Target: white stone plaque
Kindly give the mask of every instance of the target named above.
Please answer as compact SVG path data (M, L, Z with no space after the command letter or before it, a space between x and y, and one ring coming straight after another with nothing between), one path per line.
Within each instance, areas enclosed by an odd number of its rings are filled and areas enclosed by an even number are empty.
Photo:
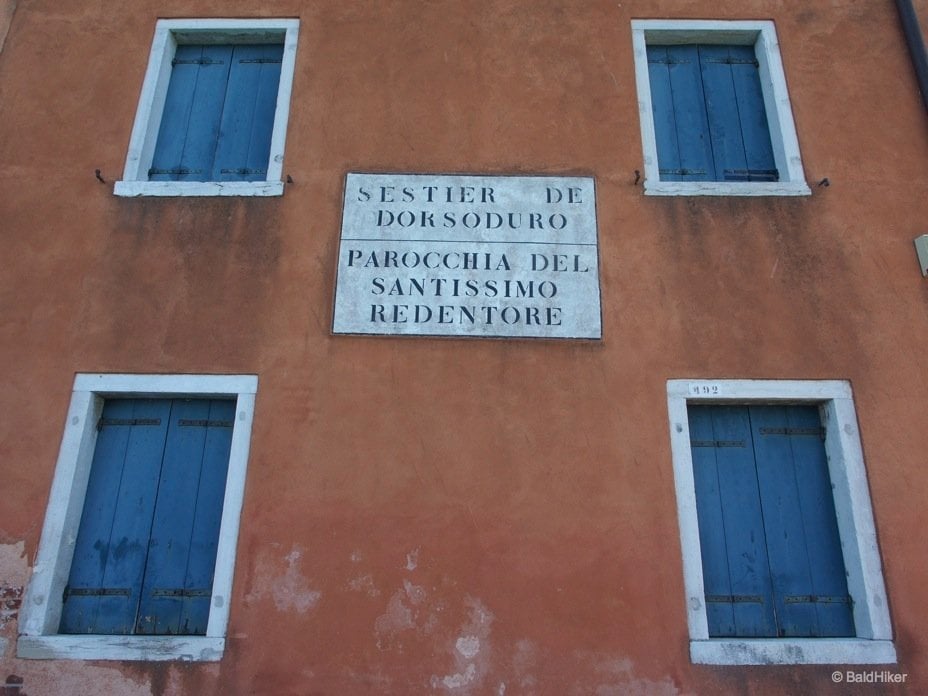
M333 333L396 335L601 339L601 318L594 180L585 177L432 175L424 174L347 174L333 321Z

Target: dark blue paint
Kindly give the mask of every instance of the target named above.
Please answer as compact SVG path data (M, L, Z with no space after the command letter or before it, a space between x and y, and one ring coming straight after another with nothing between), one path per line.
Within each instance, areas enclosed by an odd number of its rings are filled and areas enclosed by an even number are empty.
M700 539L706 597L760 597L762 602L732 601L730 611L725 602L706 602L710 637L830 637L855 635L852 612L817 406L689 406L689 412Z
M256 181L266 179L283 47L279 44L267 45L179 45L177 49L149 177L152 181Z
M778 178L753 46L695 45L648 45L649 73L661 181L770 181Z
M60 624L61 633L130 634L205 634L230 446L234 408L233 401L117 399L105 402L103 418L117 423L104 425L98 436ZM203 596L192 599L198 613L196 620L188 619L184 589L198 589ZM133 419L143 419L148 424L125 424ZM193 568L195 588L188 579ZM172 590L181 590L180 596L170 596Z

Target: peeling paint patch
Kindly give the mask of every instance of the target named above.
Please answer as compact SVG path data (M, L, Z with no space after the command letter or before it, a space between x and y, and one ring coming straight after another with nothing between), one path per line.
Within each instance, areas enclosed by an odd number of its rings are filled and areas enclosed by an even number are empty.
M490 668L490 636L491 626L494 619L493 615L478 598L466 597L465 604L468 608L468 621L461 627L461 631L455 641L452 656L454 662L453 673L443 676L433 675L430 680L430 684L433 689L465 696L480 688Z
M271 598L278 611L304 614L317 605L322 596L321 592L312 589L300 569L302 562L302 549L298 546L294 546L289 554L284 557L285 570L280 574L280 561L276 558L269 558L270 554L263 554L257 562L257 569L252 590L245 598L249 601Z
M536 646L529 640L523 639L516 642L515 651L512 660L512 666L515 674L518 679L518 685L524 689L531 689L537 685L537 679L534 673L536 669L538 659Z
M412 551L406 554L406 564L405 569L408 571L412 571L417 569L418 563L418 558L420 549L418 547Z
M441 681L442 685L449 689L458 689L465 686L476 678L476 666L472 663L467 665L464 673L458 673L451 676L444 676Z
M376 619L374 628L377 635L377 648L383 650L391 646L396 634L415 627L412 610L404 602L407 593L403 590L399 590L390 597L386 612Z
M456 650L467 659L472 659L479 653L480 647L480 642L478 636L465 636L460 638L456 642Z
M355 592L363 592L369 597L373 598L379 596L382 592L376 587L372 574L369 574L349 580L347 584L348 589Z
M421 604L426 599L426 593L424 588L413 584L409 580L404 580L404 589L407 596L411 602L415 605Z
M25 552L25 543L21 541L14 544L0 544L0 633L16 622L22 601L23 593L29 570ZM6 648L4 643L0 648ZM2 649L1 654L6 651Z
M681 693L669 677L658 680L653 680L639 677L635 674L633 662L627 658L612 658L601 655L585 653L577 653L577 660L579 664L587 663L593 669L587 670L592 674L589 678L575 684L569 692L570 696L584 696L591 693L597 696L681 696Z

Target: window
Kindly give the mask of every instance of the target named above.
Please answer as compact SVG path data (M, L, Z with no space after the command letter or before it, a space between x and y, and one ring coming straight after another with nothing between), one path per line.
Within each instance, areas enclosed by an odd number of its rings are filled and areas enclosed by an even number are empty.
M25 658L144 659L218 660L223 652L257 378L253 376L133 375L80 374L76 378L36 563L23 607L18 655Z
M805 195L810 193L805 181L773 23L768 21L683 21L637 20L632 23L645 169L645 192L654 195Z
M298 20L158 20L122 181L116 182L115 194L125 196L154 195L214 195L262 196L283 194L282 166L298 31Z
M896 660L871 507L850 386L839 381L669 380L668 405L687 601L691 660L707 664L892 663Z

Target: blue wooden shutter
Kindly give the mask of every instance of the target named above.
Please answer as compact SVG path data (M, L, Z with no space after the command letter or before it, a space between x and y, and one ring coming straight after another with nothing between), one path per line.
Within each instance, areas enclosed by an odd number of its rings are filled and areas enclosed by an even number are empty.
M144 571L170 410L170 402L165 400L114 400L106 402L102 415L61 618L60 633L128 634L133 632L142 576Z
M754 46L699 45L698 52L711 142L715 165L714 179L720 181L776 181L778 177L774 160Z
M713 179L715 169L709 134L697 47L693 45L655 46L648 45L649 72L660 175L661 181L704 181Z
M120 399L105 402L59 628L61 633L130 634L205 634L231 441L234 401Z
M660 175L661 181L776 181L779 177L774 158L754 46L697 45L649 46L647 50Z
M253 181L266 179L281 67L283 46L278 45L235 45L221 125L221 133L212 176L213 181Z
M234 401L176 401L171 417L152 529L136 633L202 635L206 631L234 417Z
M153 181L207 181L211 179L216 150L219 139L221 119L229 78L233 46L213 45L179 45L177 49L149 177Z
M266 179L283 51L282 44L243 45L181 45L177 47L160 128L149 175L151 181L254 181Z
M747 410L741 407L729 406L710 407L690 406L689 417L707 612L710 637L759 637L776 635L775 617L762 514Z
M852 607L848 591L820 418L816 406L757 406L750 409L759 485L763 502L765 525L780 636L801 637L854 636Z
M709 632L712 637L830 637L855 635L852 613L818 411L816 406L689 406L689 417Z

